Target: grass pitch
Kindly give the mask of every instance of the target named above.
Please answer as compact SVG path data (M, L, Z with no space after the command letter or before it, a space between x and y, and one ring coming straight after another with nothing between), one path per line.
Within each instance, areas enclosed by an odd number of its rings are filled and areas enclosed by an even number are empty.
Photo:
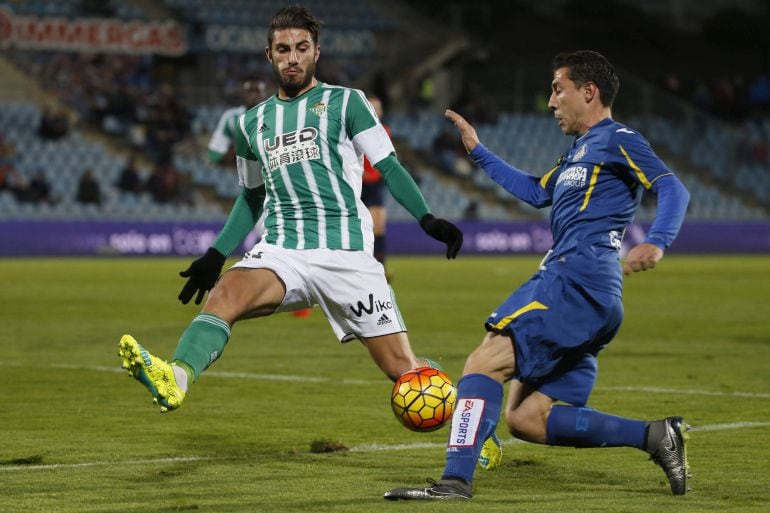
M497 432L506 442L503 466L493 472L477 471L474 500L466 503L392 503L382 500L382 492L396 486L418 486L441 473L446 429L424 435L410 432L400 426L389 410L390 386L358 343L339 345L319 309L303 320L284 314L237 324L225 355L194 385L180 410L161 416L145 390L118 368L117 341L127 331L157 355L170 356L183 329L199 310L175 300L183 281L176 275L189 261L170 259L40 259L0 261L0 512L151 512L158 511L267 512L403 512L426 511L531 512L768 511L770 463L770 256L701 257L667 256L655 271L635 274L625 283L626 320L619 334L600 357L600 375L590 406L624 416L653 419L680 413L693 427L688 456L693 469L692 490L686 497L672 497L662 471L634 449L569 449L512 442L502 426ZM391 258L395 291L416 352L439 360L449 375L458 378L466 355L484 337L482 323L491 310L535 270L539 258L462 258L451 262L436 258Z

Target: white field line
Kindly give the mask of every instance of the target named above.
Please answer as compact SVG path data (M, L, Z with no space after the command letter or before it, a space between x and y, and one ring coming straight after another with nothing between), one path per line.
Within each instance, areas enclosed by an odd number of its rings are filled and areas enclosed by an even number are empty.
M34 464L28 465L24 464L4 465L0 465L0 472L6 472L24 470L48 470L71 469L105 466L141 465L155 463L181 463L221 459L219 458L188 456L138 460L116 461L101 461L66 464Z
M241 379L261 381L276 381L306 383L332 383L366 385L384 385L390 383L384 379L372 380L355 379L283 374L270 374L242 372L214 371L210 370L206 372L206 376L228 379ZM695 395L719 397L770 398L770 393L734 391L714 391L694 389L684 389L643 386L601 386L596 388L596 391L616 391L641 393ZM116 373L123 373L127 371L118 367L108 366L87 366L71 364L51 364L44 367L54 368ZM0 361L0 366L17 367L28 367L17 363L5 362Z
M718 396L740 397L753 398L770 398L770 393L752 392L744 392L736 391L732 392L712 391L693 389L681 389L657 387L649 387L643 386L639 387L627 386L608 386L604 387L597 387L597 390L612 391L622 391L651 393L693 395Z
M217 460L228 460L233 461L244 460L242 458L182 456L139 460L117 461L100 461L68 464L28 465L21 464L11 465L0 465L0 473L5 472L32 470L66 470L102 466L149 465L155 464L182 463ZM410 444L366 444L350 448L349 452L355 452L364 453L368 452L414 450L445 447L444 443L414 443ZM770 422L738 422L740 423L717 424L691 427L691 431L714 431L770 427ZM504 445L527 443L513 438L500 441Z
M404 450L428 448L442 448L446 445L442 443L421 443L417 444L397 444L393 445L383 444L367 444L350 448L350 452L364 452L385 451ZM740 422L736 423L717 424L691 427L690 431L715 431L766 427L770 427L770 422ZM526 443L526 442L513 438L500 440L502 445L508 445Z
M382 385L390 383L384 379L378 380L367 380L282 374L268 374L244 372L210 371L206 371L206 376L228 379L242 379L262 381L279 381L305 383L331 383L369 385ZM599 391L615 391L666 394L699 395L706 396L756 398L770 398L770 393L733 391L732 392L691 389L683 389L642 386L604 386L595 388ZM50 364L50 368L85 370L101 372L123 373L127 371L118 367L98 366L86 366L70 364ZM11 366L21 366L7 363L0 362L0 366L4 365Z

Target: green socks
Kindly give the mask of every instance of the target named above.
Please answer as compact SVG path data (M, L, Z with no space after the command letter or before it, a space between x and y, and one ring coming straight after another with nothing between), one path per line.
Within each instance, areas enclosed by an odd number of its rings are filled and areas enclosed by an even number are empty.
M200 313L191 323L182 335L172 358L172 364L182 368L188 375L188 384L198 379L203 371L220 357L230 337L230 326L223 320L212 314Z

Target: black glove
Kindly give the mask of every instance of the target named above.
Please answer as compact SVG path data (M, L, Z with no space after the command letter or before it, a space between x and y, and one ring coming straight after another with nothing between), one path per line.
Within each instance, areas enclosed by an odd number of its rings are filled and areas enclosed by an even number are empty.
M454 259L460 251L463 241L463 235L462 231L449 221L436 217L429 213L423 216L420 220L419 224L426 234L439 241L444 242L447 246L447 250L446 255L447 259Z
M191 263L188 269L179 273L180 276L188 279L178 297L183 304L187 304L196 292L198 293L194 304L200 304L206 292L213 288L220 274L222 268L227 258L211 246L204 255Z

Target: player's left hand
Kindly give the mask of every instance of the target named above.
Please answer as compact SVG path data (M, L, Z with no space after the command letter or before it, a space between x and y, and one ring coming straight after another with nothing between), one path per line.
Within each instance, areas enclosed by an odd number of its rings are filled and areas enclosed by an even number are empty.
M633 272L644 271L654 268L659 260L663 257L663 250L654 244L646 243L642 243L631 249L627 255L623 264L623 275L628 276Z
M445 109L445 115L456 127L460 133L462 142L467 152L471 153L476 146L480 143L478 136L474 127L462 116L450 109Z
M447 259L455 259L461 248L463 243L463 233L459 228L449 221L436 217L429 213L423 216L420 220L420 225L426 234L439 241L444 242L447 246L447 250L446 255Z
M183 304L188 304L192 297L197 293L195 304L200 304L206 292L212 289L216 283L226 259L227 258L214 248L210 247L204 255L198 259L192 262L188 269L180 272L179 275L188 279L178 297Z

